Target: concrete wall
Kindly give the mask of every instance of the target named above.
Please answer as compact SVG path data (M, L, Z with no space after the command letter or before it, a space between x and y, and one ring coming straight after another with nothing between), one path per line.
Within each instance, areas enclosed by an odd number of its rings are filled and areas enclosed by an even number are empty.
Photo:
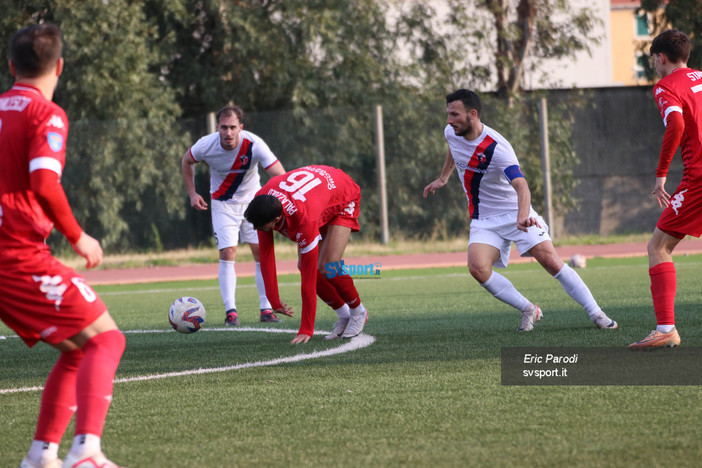
M596 234L603 235L647 232L652 231L661 211L652 195L664 127L651 93L651 87L632 87L628 88L603 88L591 90L590 106L577 112L574 133L575 149L581 161L573 171L578 183L575 194L579 202L579 208L566 214L554 217L554 226L557 233L568 235L583 234ZM682 162L679 153L673 159L666 186L671 195L682 177ZM567 99L567 93L557 94L557 99Z

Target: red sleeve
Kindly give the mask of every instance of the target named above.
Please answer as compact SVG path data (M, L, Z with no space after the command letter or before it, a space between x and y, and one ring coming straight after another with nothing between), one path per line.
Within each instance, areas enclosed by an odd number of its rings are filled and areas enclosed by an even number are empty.
M53 222L55 226L66 238L72 245L79 240L82 230L75 218L73 214L60 181L59 176L54 171L43 169L38 169L31 172L30 177L30 187L44 211L47 217Z
M673 111L667 116L667 122L659 159L659 163L656 172L656 177L666 177L670 164L681 141L685 126L683 117L679 112Z
M275 257L273 236L272 232L257 231L259 242L260 264L265 287L266 295L273 309L278 309L282 308L282 306L279 295Z
M319 249L316 245L312 250L301 255L301 285L302 307L300 328L298 333L313 336L314 328L316 314L317 298L316 286L317 276L318 253Z

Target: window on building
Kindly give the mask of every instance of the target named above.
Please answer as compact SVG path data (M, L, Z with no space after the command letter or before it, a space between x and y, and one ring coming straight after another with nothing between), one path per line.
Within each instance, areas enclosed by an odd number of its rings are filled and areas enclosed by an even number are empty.
M640 14L635 14L635 32L637 37L650 37L649 24L649 19L646 13Z
M649 57L641 53L637 53L636 59L636 63L634 67L636 81L647 81L648 79L646 72L648 65Z

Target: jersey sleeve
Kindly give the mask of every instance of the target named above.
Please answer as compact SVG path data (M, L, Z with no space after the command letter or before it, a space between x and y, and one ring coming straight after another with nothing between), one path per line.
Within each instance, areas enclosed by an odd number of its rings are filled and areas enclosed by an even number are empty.
M45 214L52 222L58 231L62 233L71 244L75 244L79 239L82 233L82 229L76 220L73 214L58 175L50 170L40 169L31 172L30 177L30 188L35 195Z
M253 155L255 159L259 162L264 169L268 168L277 162L278 160L272 151L266 143L261 138L257 138L255 142Z
M316 287L317 275L318 253L319 250L317 244L313 248L304 253L301 253L301 289L302 307L300 328L298 334L313 335L316 315L317 297Z
M32 133L30 135L30 142L28 152L30 168L30 172L39 168L49 169L56 173L60 178L65 162L66 143L68 132L68 120L64 111L57 106L50 107L45 110L38 111Z
M73 214L61 183L61 178L65 161L66 143L68 131L68 120L64 111L57 106L52 106L38 113L36 117L36 124L30 137L29 154L29 161L30 187L45 214L55 226L68 240L72 244L78 241L82 231Z
M654 86L653 91L658 108L664 123L667 127L669 115L673 112L678 112L682 116L683 107L675 93L667 87L659 82Z
M685 127L683 115L675 112L667 115L667 121L659 158L659 163L656 170L656 177L666 177L670 164L681 142Z
M196 162L201 162L204 158L209 144L208 140L208 136L200 138L195 144L193 144L189 150L189 153L192 159Z
M282 305L280 300L277 279L277 274L275 258L273 232L257 231L259 243L261 273L263 277L265 287L266 295L273 309L281 309Z

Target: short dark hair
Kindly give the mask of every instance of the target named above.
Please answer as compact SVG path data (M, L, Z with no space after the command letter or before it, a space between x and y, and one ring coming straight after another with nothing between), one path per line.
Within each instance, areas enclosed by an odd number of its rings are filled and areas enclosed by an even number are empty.
M688 36L680 31L672 28L661 33L653 39L650 49L650 55L663 53L672 63L677 63L682 62L687 63L690 55L691 44Z
M217 124L223 116L224 117L234 115L239 119L239 123L243 123L244 119L244 114L243 110L238 106L233 106L229 105L224 107L217 111L216 116Z
M460 100L463 104L466 110L475 109L480 118L481 112L481 102L479 96L473 91L465 89L459 89L451 93L446 96L446 103L448 104L455 101Z
M282 203L275 196L264 194L255 197L250 203L244 213L246 220L252 224L255 229L259 229L263 226L269 223L282 214L283 210Z
M10 41L10 57L19 76L29 78L35 78L49 72L56 64L62 55L62 35L60 30L56 25L49 23L37 25L32 25L22 28L13 35Z

